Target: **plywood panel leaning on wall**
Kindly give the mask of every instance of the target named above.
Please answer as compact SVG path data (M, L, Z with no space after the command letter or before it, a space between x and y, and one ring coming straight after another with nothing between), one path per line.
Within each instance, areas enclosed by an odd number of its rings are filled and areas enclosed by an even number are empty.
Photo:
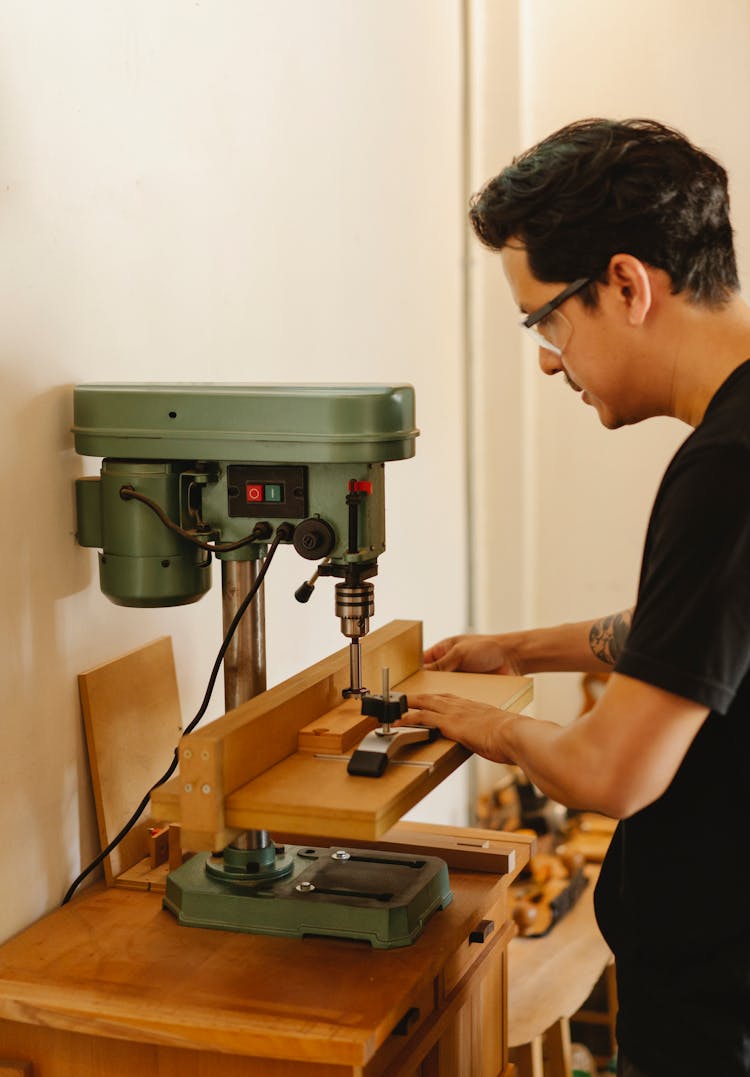
M79 675L79 686L92 778L100 840L103 849L124 825L145 794L167 769L181 735L182 724L171 637L161 637L153 642ZM110 886L116 877L149 854L149 825L147 820L136 825L104 862L106 880Z

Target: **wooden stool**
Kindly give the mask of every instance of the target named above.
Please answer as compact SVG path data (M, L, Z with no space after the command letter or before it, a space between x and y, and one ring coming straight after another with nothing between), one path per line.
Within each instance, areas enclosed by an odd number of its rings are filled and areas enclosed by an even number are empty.
M543 1046L547 1047L548 1077L570 1077L571 1061L569 1020L582 1005L613 958L596 925L593 908L593 890L599 868L592 865L586 869L591 882L576 904L548 935L539 939L517 937L509 944L509 1036L510 1058L516 1064L518 1077L543 1077Z

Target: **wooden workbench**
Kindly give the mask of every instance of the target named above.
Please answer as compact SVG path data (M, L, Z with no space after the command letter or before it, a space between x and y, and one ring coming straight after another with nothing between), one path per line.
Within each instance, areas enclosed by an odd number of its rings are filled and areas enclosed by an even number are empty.
M28 1064L36 1077L255 1077L377 1077L496 1077L513 1073L507 1061L506 948L512 931L507 912L507 885L528 859L529 842L507 834L509 848L516 848L515 872L503 876L481 872L451 871L454 902L433 916L421 937L412 946L386 951L372 949L368 944L317 938L295 940L180 927L153 892L92 889L0 947L0 1067L8 1059ZM469 942L469 934L478 929L485 941Z
M512 933L507 904L508 885L529 859L529 839L461 830L452 843L444 828L409 824L408 846L447 859L454 901L434 915L413 946L375 951L367 943L318 938L292 939L181 927L152 890L91 889L0 947L0 1077L220 1077L507 1077L507 944ZM347 775L345 754L354 748L346 739L361 720L356 705L341 704L341 690L348 682L348 653L342 650L181 740L179 776L153 794L154 819L182 823L183 849L221 849L239 828L259 826L302 834L305 843L317 845L385 842L405 851L403 828L389 829L398 817L467 757L466 749L447 740L417 746L405 765L393 766L379 781ZM151 785L142 765L154 766L139 737L122 732L161 722L166 753L175 720L175 683L163 640L80 676L103 845L121 827L135 790ZM523 706L532 691L528 679L422 672L422 642L419 622L393 622L369 636L363 655L363 674L374 684L383 665L390 669L393 683L411 691L449 690L438 678L449 677L449 689L502 706ZM150 687L135 716L122 713L121 702L134 703L122 683ZM121 882L132 859L144 855L136 844L118 857ZM493 846L507 837L507 853Z

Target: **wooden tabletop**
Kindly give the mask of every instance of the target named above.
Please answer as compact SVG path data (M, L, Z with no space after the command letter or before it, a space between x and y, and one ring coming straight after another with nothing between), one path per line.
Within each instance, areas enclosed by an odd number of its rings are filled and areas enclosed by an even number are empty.
M453 903L432 917L420 938L410 947L377 951L365 943L316 938L298 940L180 927L153 893L93 888L0 947L0 1018L143 1043L247 1054L258 1057L363 1065L388 1038L408 1007L426 997L434 1005L434 978L492 904L501 898L508 877L452 871Z
M589 865L586 869L590 882L573 908L555 924L549 934L540 938L515 937L509 946L509 1046L513 1047L528 1043L543 1033L562 1017L571 1017L585 1001L612 957L595 921L593 902L593 893L598 872L597 866Z

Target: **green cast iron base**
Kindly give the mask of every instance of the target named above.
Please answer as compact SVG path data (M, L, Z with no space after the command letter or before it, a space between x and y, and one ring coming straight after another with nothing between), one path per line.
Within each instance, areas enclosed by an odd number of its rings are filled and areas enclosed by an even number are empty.
M270 883L220 881L207 873L206 864L211 854L198 854L169 875L163 904L183 925L289 937L316 935L368 940L374 948L398 948L413 943L434 911L447 906L452 899L446 863L438 858L346 848L342 849L289 846L278 852L292 861L292 872L284 879Z

